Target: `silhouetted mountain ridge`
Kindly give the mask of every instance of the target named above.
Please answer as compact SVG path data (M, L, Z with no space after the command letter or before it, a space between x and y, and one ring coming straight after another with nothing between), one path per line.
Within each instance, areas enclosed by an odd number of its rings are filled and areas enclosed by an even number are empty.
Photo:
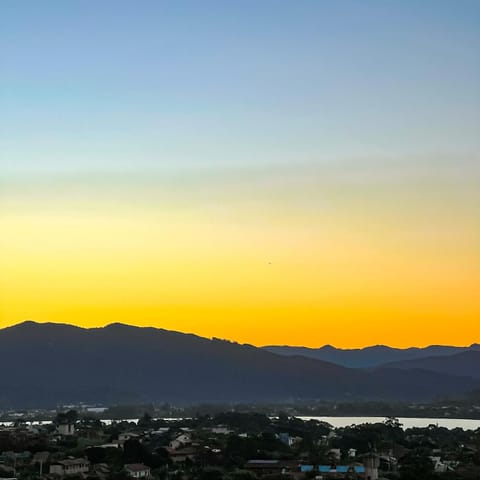
M149 327L142 328L119 324L112 324L102 328L87 329L64 324L26 322L18 325L0 330L0 406L48 406L60 403L85 402L121 403L158 402L166 401L179 403L289 401L296 399L355 400L424 400L470 391L480 387L480 380L418 370L413 375L401 369L381 369L371 372L348 368L332 363L299 356L281 356L253 346Z
M446 356L473 350L480 350L480 345L475 343L467 347L432 345L423 348L415 347L403 349L395 348L383 345L379 345L371 346L359 349L341 349L328 345L318 348L314 348L290 346L265 346L264 349L273 353L284 355L300 355L318 360L327 361L348 367L355 368L370 368L393 362L405 361L436 356Z

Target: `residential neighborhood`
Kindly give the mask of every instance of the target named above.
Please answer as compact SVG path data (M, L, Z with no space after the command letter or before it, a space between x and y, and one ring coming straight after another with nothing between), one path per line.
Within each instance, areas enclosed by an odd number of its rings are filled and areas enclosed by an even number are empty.
M434 425L424 428L403 429L396 418L388 418L381 423L335 428L326 423L315 420L303 420L285 413L272 417L257 413L227 412L181 419L154 419L147 412L137 421L121 421L103 422L96 417L71 411L57 413L54 422L23 422L20 418L11 424L3 424L0 428L0 477L21 480L126 480L130 479L175 480L255 480L348 479L352 480L411 479L480 479L480 431L450 430Z

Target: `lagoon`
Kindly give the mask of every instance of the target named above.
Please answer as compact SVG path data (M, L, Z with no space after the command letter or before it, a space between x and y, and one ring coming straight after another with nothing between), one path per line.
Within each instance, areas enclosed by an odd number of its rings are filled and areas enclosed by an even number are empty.
M396 417L404 429L411 428L422 428L434 425L450 429L461 428L465 430L473 430L480 429L480 419L433 418L424 418ZM297 416L304 421L315 420L325 422L336 428L340 428L355 425L359 425L369 423L381 423L385 421L385 417L381 416L374 416L370 417L364 416ZM131 419L120 419L116 420L106 419L101 419L102 423L108 425L114 422L120 422L124 421L133 423L137 423L138 419L129 418ZM42 421L26 421L25 424L35 425L50 424L52 420L46 420ZM175 422L174 421L186 420L184 418L162 418L162 420ZM15 422L0 422L0 426L12 426Z
M480 420L468 419L442 418L419 418L397 417L403 428L423 428L432 425L436 425L440 427L444 427L448 429L461 428L465 430L475 430L480 428ZM371 417L349 416L341 416L337 417L331 416L299 416L298 418L305 420L316 420L326 422L337 428L368 423L380 423L385 421L385 417Z

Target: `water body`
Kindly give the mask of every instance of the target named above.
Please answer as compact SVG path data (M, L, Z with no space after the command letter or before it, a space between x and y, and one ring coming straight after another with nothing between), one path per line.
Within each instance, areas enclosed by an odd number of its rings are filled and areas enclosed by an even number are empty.
M465 430L473 430L480 429L480 420L466 419L442 418L416 418L398 417L399 422L401 423L404 429L409 428L422 428L434 425L450 429L461 428ZM298 418L306 421L311 420L316 420L328 423L336 428L369 423L381 423L385 421L385 417L338 416L340 417L328 416L299 416ZM109 425L115 422L119 422L124 421L133 423L137 423L139 419L129 419L117 420L101 419L102 423ZM26 424L31 425L44 425L52 423L51 421L27 421ZM0 422L0 426L12 426L14 422ZM163 418L163 420L170 421L175 421L182 420L182 418Z
M427 427L430 425L435 425L449 429L461 428L465 430L475 430L480 428L480 420L466 419L442 418L417 418L397 417L404 429L409 428L422 428ZM341 417L325 416L315 416L311 417L307 416L299 416L303 420L316 420L326 422L336 428L339 428L354 425L358 425L368 423L380 423L385 421L385 417L371 417L345 416Z

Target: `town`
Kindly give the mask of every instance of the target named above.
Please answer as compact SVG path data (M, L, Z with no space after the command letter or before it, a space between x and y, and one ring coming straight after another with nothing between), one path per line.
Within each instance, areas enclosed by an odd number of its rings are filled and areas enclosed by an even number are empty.
M395 417L387 417L383 422L338 428L317 420L304 420L283 412L274 417L261 413L232 411L198 415L188 418L155 419L146 411L138 421L102 421L94 413L72 410L57 412L52 422L28 422L21 418L0 427L0 477L7 479L37 480L126 480L132 479L179 480L198 480L311 479L363 479L368 480L391 479L407 480L450 479L480 479L480 430L447 429L432 424L425 428L404 428Z

